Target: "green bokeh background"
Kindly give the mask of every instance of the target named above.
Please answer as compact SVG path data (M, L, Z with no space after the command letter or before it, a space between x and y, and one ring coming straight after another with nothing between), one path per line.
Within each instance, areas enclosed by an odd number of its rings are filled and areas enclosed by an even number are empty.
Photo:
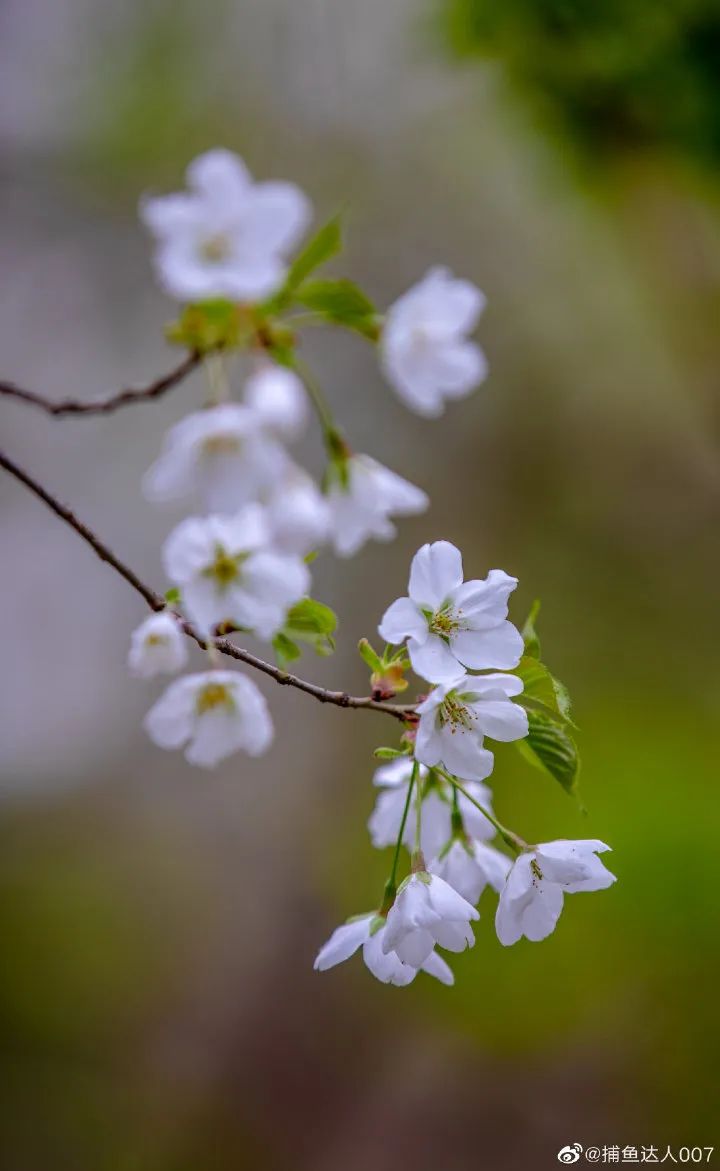
M268 758L201 775L145 743L139 721L156 691L125 678L126 633L141 616L125 589L14 485L2 484L9 603L3 621L6 796L0 829L0 1008L5 1066L0 1121L7 1171L113 1171L447 1169L552 1167L563 1144L711 1145L717 1138L720 949L717 912L718 768L718 394L720 295L717 72L706 67L720 24L712 4L620 5L486 3L452 0L445 7L317 2L126 6L68 1L59 7L8 5L9 114L3 123L3 228L10 278L2 295L4 374L59 395L141 380L169 363L160 335L170 307L149 285L147 247L134 218L139 191L176 185L191 154L220 142L241 152L257 174L293 178L312 194L319 218L346 205L350 231L346 268L384 305L437 261L480 283L489 298L480 333L493 371L485 388L432 425L407 415L387 390L360 339L308 338L306 352L358 449L370 451L430 491L432 512L402 524L395 545L369 547L351 563L317 562L316 592L341 612L340 648L334 661L303 660L306 676L359 691L365 680L353 647L403 587L409 559L419 542L443 536L461 545L471 575L500 564L520 577L515 620L540 596L544 657L570 688L580 729L584 814L557 786L500 745L493 782L499 816L529 839L594 836L610 842L618 883L606 894L568 899L556 934L543 944L501 949L492 932L493 898L484 899L475 949L457 959L453 991L420 979L403 992L375 984L358 961L320 977L310 969L316 949L340 919L374 904L390 860L367 843L373 747L390 735L378 716L326 711L302 695L268 691L279 739ZM164 402L95 423L55 423L3 406L4 441L153 582L160 584L157 548L172 519L143 509L137 482L168 425L199 401L200 379ZM319 446L311 440L302 456L319 470Z

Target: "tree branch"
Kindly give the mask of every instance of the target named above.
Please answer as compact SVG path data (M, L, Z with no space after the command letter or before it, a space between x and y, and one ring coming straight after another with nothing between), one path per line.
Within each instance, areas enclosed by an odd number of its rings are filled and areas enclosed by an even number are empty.
M0 381L0 394L21 400L37 407L54 416L109 414L119 408L138 402L158 398L178 384L198 366L201 356L196 352L190 352L178 366L144 387L132 388L125 388L108 398L92 400L85 402L73 399L51 400L35 392L24 389L9 381Z
M329 690L288 673L224 638L217 638L207 642L190 624L181 618L182 630L203 649L214 645L221 653L240 661L274 679L278 684L293 687L312 696L320 702L346 708L372 710L386 713L406 724L413 719L414 705L401 705L374 700L370 697L356 697L343 692ZM33 493L90 545L100 559L111 566L144 600L153 611L163 610L167 604L164 598L142 582L70 509L55 498L38 482L0 450L0 465Z

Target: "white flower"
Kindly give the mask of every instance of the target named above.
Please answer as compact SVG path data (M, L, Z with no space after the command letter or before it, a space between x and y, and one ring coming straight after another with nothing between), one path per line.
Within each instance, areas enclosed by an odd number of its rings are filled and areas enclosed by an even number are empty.
M299 377L291 370L278 365L266 365L253 374L245 383L244 400L266 431L284 440L296 439L303 431L308 418L308 404L306 391Z
M228 403L190 414L171 428L166 434L161 454L145 475L142 488L148 501L159 502L180 499L196 493L209 513L230 514L255 497L260 491L270 489L286 471L290 460L282 445L263 429L261 421L249 407Z
M420 415L434 418L443 413L445 399L462 398L483 381L487 373L487 364L483 353L477 345L466 340L466 335L474 329L485 303L483 293L469 282L455 279L447 269L433 267L425 277L394 303L388 311L381 339L382 364L387 378L405 404Z
M273 738L273 727L265 699L252 681L241 674L229 671L214 670L185 676L173 682L146 715L144 725L151 739L161 748L176 749L188 744L185 755L189 763L205 767L213 767L240 748L252 756L258 756L267 750Z
M434 976L446 985L452 985L455 979L448 965L432 950L417 967L402 962L393 951L386 953L384 949L386 922L375 911L366 915L357 917L338 927L320 950L314 963L315 970L324 971L348 959L362 946L364 962L374 976L384 983L405 986L415 978L419 969Z
M509 594L515 589L518 580L499 570L491 570L486 579L463 582L462 554L455 546L444 540L423 546L413 557L409 579L409 597L398 598L386 611L379 627L380 637L397 646L407 637L409 655L415 672L430 682L438 683L457 676L461 666L477 670L489 668L510 669L517 665L523 653L523 638L507 619Z
M217 149L197 157L186 170L189 192L143 199L139 214L157 242L155 264L159 280L168 294L183 302L222 298L244 302L261 300L276 291L283 283L287 269L285 258L303 234L310 219L310 205L301 191L293 184L276 182L254 183L242 160L227 150Z
M302 469L293 464L276 486L265 502L273 545L282 551L304 556L320 547L329 538L330 516L328 502L311 477Z
M333 483L328 494L332 520L332 537L336 553L343 557L353 556L369 538L381 541L389 541L396 535L396 528L389 519L390 515L407 516L423 512L430 505L426 493L366 455L353 455L347 461L347 484Z
M381 766L374 772L374 784L381 788L368 824L372 845L378 848L394 845L398 836L413 766L411 758L402 757ZM428 770L420 766L417 781L422 787L423 795L421 817L421 849L426 857L431 858L438 854L451 837L452 794L450 785L437 774L433 773L431 786L426 785ZM465 795L458 793L458 805L467 832L475 838L487 840L494 836L495 829ZM492 794L488 787L480 783L469 781L464 786L472 798L491 810ZM403 843L409 851L413 850L415 830L415 804L414 799L404 829Z
M133 674L143 677L150 677L159 673L171 673L180 669L185 665L188 656L186 642L176 617L166 610L148 616L132 633L128 661L129 668Z
M497 849L472 839L465 841L455 839L448 851L432 859L428 866L428 870L444 880L469 902L474 905L478 902L485 887L489 885L499 893L503 889L511 864L510 860Z
M499 741L511 741L523 738L529 733L526 712L509 698L523 691L523 683L517 676L498 673L490 673L482 676L463 675L436 686L416 710L420 717L416 735L415 754L417 760L428 766L442 764L451 773L460 778L482 780L491 774L494 755L482 746L484 734Z
M269 640L283 626L288 609L308 591L310 580L308 568L299 557L268 548L269 532L266 516L260 505L250 504L232 516L190 517L180 523L168 537L163 548L163 561L167 576L181 590L182 606L201 634L208 635L219 623L230 622L253 632L261 639Z
M442 879L425 871L411 875L401 886L388 914L382 949L387 954L393 950L402 962L419 968L426 960L436 944L454 952L460 952L474 944L474 936L470 922L479 918L478 911Z
M616 882L615 876L608 871L597 855L611 848L599 840L558 840L539 845L519 856L513 866L500 896L496 914L496 929L500 942L507 946L517 942L523 935L532 941L543 940L553 931L562 909L564 893L602 890Z

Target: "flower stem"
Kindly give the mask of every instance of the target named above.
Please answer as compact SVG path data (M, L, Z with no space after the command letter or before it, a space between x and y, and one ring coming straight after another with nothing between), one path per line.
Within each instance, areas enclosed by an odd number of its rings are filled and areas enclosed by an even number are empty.
M449 782L454 789L463 794L468 801L475 806L494 827L505 843L517 854L527 848L527 843L517 835L502 825L489 810L476 800L465 788L461 783L443 768L436 766L437 771Z
M331 454L336 449L338 432L332 412L319 386L305 365L295 358L294 364L296 372L302 381L320 422L326 446Z
M418 763L414 761L406 799L401 820L394 852L390 875L385 886L382 906L380 912L385 915L393 903L397 890L396 878L400 852L411 801L416 782L419 769Z

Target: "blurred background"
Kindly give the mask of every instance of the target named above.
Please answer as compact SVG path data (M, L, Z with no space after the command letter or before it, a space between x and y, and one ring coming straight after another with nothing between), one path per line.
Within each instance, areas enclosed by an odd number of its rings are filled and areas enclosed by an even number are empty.
M264 685L280 734L263 761L236 758L207 776L148 744L140 721L162 686L127 678L127 635L144 614L136 596L16 482L1 482L4 577L0 852L1 1161L7 1171L235 1171L359 1171L551 1168L563 1144L692 1145L717 1142L720 945L717 908L718 774L718 390L720 358L720 11L713 0L503 0L209 0L204 6L159 0L3 0L0 5L1 375L51 395L91 396L158 375L175 361L161 334L174 308L155 287L135 205L141 191L177 189L192 154L220 143L241 152L257 176L294 179L313 197L318 221L345 206L350 246L342 266L384 306L438 261L480 284L489 298L479 335L492 365L487 385L432 424L406 413L382 382L372 350L355 337L312 336L305 350L357 449L368 450L430 492L431 512L403 524L393 546L368 546L353 562L317 561L314 592L341 613L340 647L334 660L303 658L302 674L360 692L367 678L353 648L405 586L409 558L421 541L446 537L462 546L471 576L498 565L519 576L515 620L540 596L544 656L575 697L588 816L551 780L500 748L494 780L498 815L530 839L597 836L611 843L618 884L607 894L568 900L557 933L542 945L498 946L489 898L473 950L456 959L454 991L421 977L404 992L375 983L358 959L322 976L311 971L315 951L341 919L375 904L390 858L371 849L363 826L372 806L372 748L390 735L380 717L322 708L304 695ZM102 419L53 420L9 400L2 404L3 447L85 518L145 579L162 589L158 546L183 509L149 510L138 485L168 426L201 400L200 376L162 400ZM320 447L310 440L301 455L319 472Z

